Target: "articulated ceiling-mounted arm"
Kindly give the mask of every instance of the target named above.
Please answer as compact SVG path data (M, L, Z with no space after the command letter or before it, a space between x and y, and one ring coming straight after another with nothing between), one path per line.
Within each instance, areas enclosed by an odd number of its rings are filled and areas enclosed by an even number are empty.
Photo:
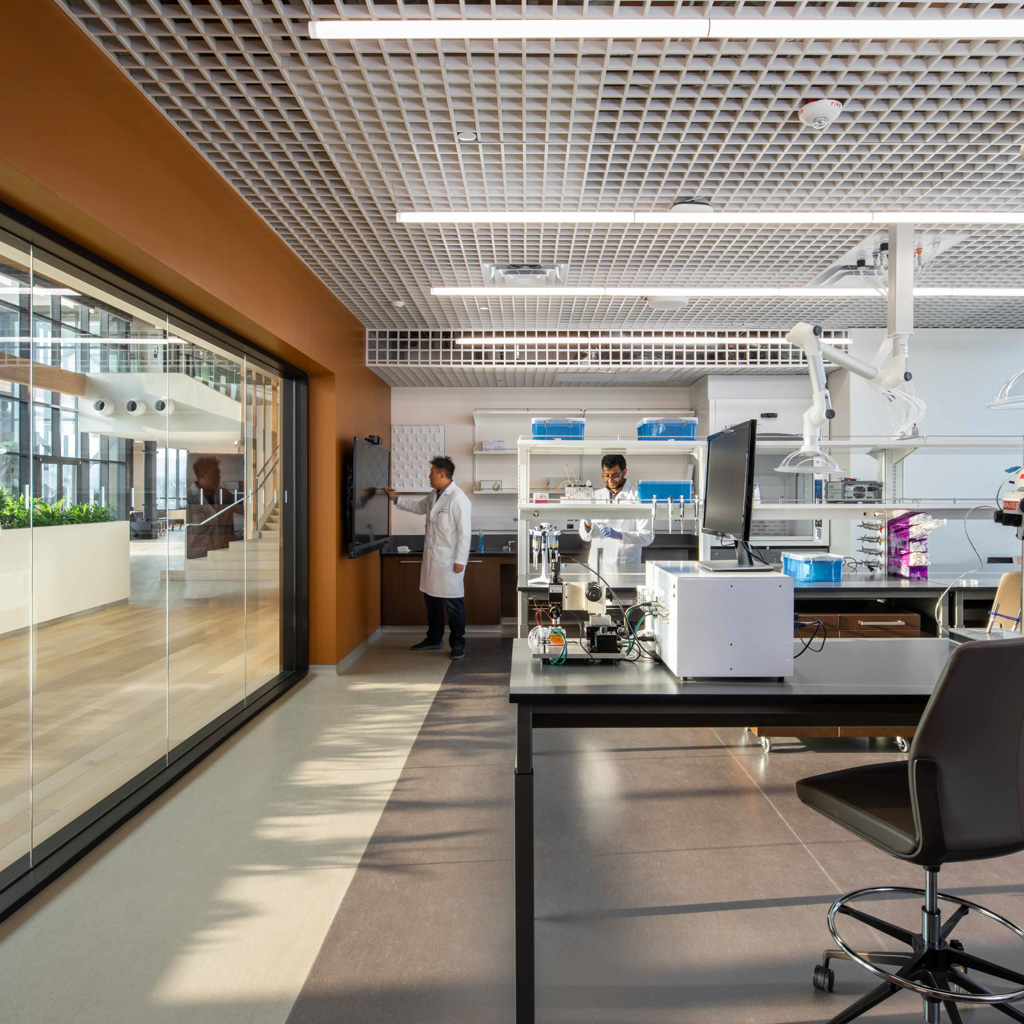
M803 415L803 443L801 448L787 456L778 467L778 471L826 474L844 472L833 458L822 451L820 445L821 427L835 416L827 383L824 366L825 358L837 365L854 373L880 388L893 389L912 378L907 366L907 336L893 338L893 360L887 368L871 365L821 341L822 327L800 322L786 336L786 341L803 351L807 360L812 390L812 405Z

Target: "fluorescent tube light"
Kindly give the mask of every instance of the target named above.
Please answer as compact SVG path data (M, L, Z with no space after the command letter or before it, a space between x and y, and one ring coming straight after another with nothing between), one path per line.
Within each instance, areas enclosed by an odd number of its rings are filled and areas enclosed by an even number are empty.
M324 40L449 40L548 39L808 39L833 40L877 39L881 40L1018 39L1024 36L1024 20L1008 18L849 18L702 18L627 17L601 18L392 19L322 19L308 22L309 37Z
M826 225L885 225L895 223L910 223L918 225L1001 224L1024 225L1024 212L1006 211L912 211L894 210L870 212L832 210L812 211L769 211L743 212L686 209L646 212L612 211L407 211L397 213L397 222L407 224L500 225L643 225L648 226L694 224L732 226L805 224Z
M522 298L527 297L545 298L608 297L649 297L672 298L729 297L786 298L796 297L819 298L834 298L881 297L881 292L872 288L807 288L713 287L699 288L604 287L541 286L533 287L444 286L431 287L431 294L435 296L454 297Z
M783 332L776 337L722 336L696 336L675 335L653 336L628 335L618 336L608 335L588 337L544 336L497 336L479 337L463 336L455 340L459 346L539 345L544 344L605 345L627 344L634 345L648 344L671 345L704 344L736 344L759 345L788 344ZM847 338L829 338L829 344L842 344L848 342Z
M441 297L535 298L622 297L701 298L799 298L818 299L883 298L878 289L857 287L843 288L797 287L772 288L768 287L709 287L703 288L599 287L546 286L534 287L437 286L430 289L431 295ZM1024 297L1024 288L978 287L918 287L913 290L916 297L977 297L1010 298Z

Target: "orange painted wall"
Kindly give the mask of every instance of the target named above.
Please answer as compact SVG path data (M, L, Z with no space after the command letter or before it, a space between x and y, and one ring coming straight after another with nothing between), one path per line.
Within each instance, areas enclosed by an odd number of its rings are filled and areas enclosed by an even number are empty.
M310 657L313 664L338 661L379 625L379 557L341 558L341 462L353 435L390 434L390 388L365 367L363 327L53 0L2 0L0 18L0 94L9 97L0 131L0 199L33 218L310 374Z

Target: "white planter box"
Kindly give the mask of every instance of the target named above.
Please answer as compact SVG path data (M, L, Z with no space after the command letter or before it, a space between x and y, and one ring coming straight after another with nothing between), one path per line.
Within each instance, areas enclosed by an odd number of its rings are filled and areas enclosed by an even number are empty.
M35 581L33 617L36 625L128 600L130 593L130 551L128 522L115 522L43 527L33 529L0 530L0 635L24 629L29 625L30 585ZM34 565L30 566L30 543Z

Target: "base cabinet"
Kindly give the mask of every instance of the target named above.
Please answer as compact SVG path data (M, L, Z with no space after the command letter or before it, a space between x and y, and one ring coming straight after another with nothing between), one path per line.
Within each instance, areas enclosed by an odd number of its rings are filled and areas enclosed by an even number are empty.
M426 610L423 596L419 589L419 581L422 558L418 556L382 556L381 619L383 626L426 626ZM500 570L499 559L495 557L470 557L465 572L465 598L467 626L501 625Z

